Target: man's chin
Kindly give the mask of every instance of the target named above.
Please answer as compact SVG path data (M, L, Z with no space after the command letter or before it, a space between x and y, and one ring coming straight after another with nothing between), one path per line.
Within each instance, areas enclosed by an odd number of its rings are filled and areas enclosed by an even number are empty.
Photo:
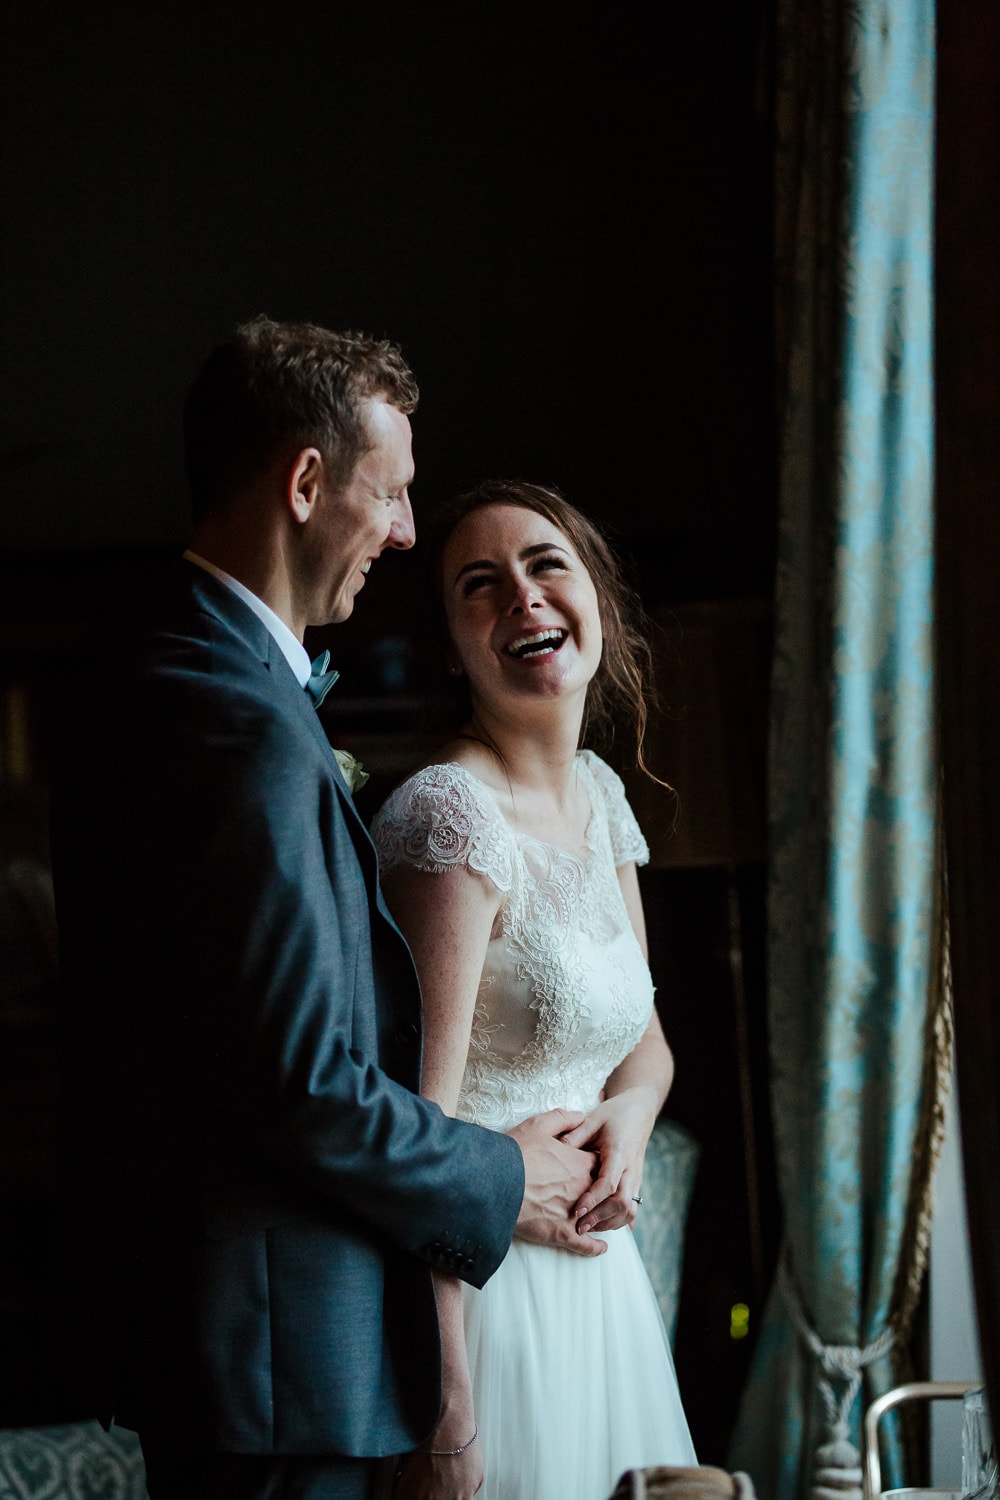
M355 598L346 599L340 598L329 606L325 619L320 623L324 625L331 625L343 623L354 613Z

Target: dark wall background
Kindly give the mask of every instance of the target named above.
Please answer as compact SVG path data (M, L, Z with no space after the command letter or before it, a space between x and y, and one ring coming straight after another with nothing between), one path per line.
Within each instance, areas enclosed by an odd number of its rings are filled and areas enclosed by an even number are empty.
M766 592L770 564L769 143L761 58L763 7L754 0L727 5L722 37L712 8L675 4L585 8L568 24L564 8L463 5L145 4L75 7L19 0L8 8L3 51L2 405L0 546L19 549L148 547L177 542L186 526L177 411L197 362L238 319L260 312L387 334L402 343L424 388L417 428L418 508L486 474L514 474L554 483L632 536L653 535L667 595Z

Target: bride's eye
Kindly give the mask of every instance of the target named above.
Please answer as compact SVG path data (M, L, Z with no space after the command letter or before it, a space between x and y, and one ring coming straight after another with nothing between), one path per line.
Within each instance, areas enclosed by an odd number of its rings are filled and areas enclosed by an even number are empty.
M486 574L474 574L467 577L462 586L462 597L467 598L481 587L489 583L491 577Z
M554 554L548 556L544 556L536 560L533 571L549 570L550 569L565 570L567 566L565 559L558 555Z

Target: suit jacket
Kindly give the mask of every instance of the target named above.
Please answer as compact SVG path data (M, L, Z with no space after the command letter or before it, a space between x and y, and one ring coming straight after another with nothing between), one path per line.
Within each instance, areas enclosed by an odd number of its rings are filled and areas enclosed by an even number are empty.
M430 1270L436 1265L481 1286L506 1254L524 1185L519 1151L511 1139L449 1118L419 1095L420 995L409 950L382 902L374 853L315 712L269 632L243 602L205 572L184 564L169 622L113 680L92 684L67 729L53 809L53 855L65 998L63 1275L75 1323L76 1370L88 1391L88 1411L138 1427L182 1423L196 1439L232 1452L382 1455L414 1446L436 1422L439 1404L439 1346Z

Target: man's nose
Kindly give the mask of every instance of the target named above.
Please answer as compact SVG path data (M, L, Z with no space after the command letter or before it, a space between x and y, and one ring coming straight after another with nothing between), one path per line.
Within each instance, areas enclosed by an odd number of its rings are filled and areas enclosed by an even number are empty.
M395 503L393 520L388 539L389 545L403 550L411 548L415 541L415 526L409 495L405 494Z

